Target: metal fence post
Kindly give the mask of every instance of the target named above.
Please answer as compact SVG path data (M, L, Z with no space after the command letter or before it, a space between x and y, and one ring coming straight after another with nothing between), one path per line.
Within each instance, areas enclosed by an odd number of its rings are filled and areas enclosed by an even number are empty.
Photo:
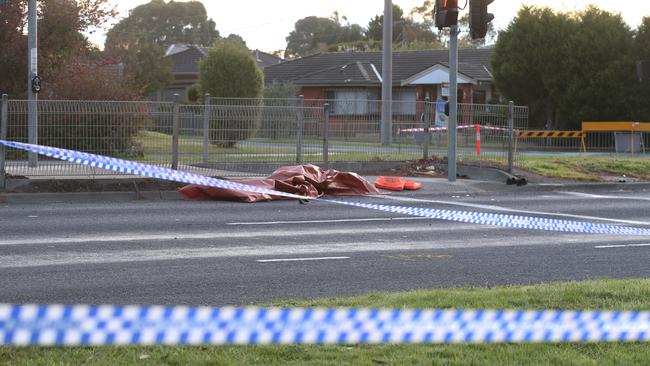
M0 140L7 140L8 120L8 94L3 94L1 99L0 110ZM4 145L0 145L0 189L6 189L6 171L5 167L6 155L6 148Z
M304 137L303 134L305 118L304 113L304 95L300 95L298 99L297 112L297 135L296 158L296 164L302 164L303 162L302 150Z
M180 118L179 111L179 94L174 94L173 115L172 143L172 160L171 169L178 170L179 141Z
M323 151L322 149L323 157L324 169L329 169L329 130L330 108L330 104L325 102L324 107L324 114L323 137Z
M423 151L423 159L426 160L429 158L429 149L431 137L430 131L431 123L430 118L431 114L430 107L430 98L426 96L425 100L424 111L424 129L425 135Z
M211 109L210 104L210 93L205 93L204 98L203 133L203 165L207 166L209 159L209 129Z
M514 102L510 100L508 108L508 173L512 173L513 169L514 151L513 152L514 144Z

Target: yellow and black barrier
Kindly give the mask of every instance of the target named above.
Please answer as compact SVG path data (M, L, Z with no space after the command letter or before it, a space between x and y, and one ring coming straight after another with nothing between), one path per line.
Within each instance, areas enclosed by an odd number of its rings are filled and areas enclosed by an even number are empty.
M518 137L525 138L581 138L585 135L583 131L521 131L518 133Z
M586 152L586 146L585 141L586 131L538 131L532 130L534 131L517 131L515 134L515 144L514 148L516 153L520 137L521 138L540 138L563 139L581 139L581 147L583 152Z

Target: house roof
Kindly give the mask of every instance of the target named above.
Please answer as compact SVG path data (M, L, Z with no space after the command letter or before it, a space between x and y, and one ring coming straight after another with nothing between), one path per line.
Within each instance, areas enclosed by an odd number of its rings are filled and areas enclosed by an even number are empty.
M335 53L321 53L271 66L265 69L265 82L292 82L297 85L335 85L350 84L354 81L363 85L372 85L380 83L380 79L382 67L382 52L339 52ZM449 52L445 50L424 50L422 51L406 51L393 53L393 82L399 84L419 73L438 64L448 67L449 61ZM490 64L492 48L483 48L479 49L459 49L459 72L477 81L487 81L492 80ZM366 71L373 68L379 71L378 77L365 78L362 72L354 70L352 74L348 71L348 65L362 65ZM346 72L336 72L342 69ZM352 81L346 83L347 79Z
M164 57L171 57L173 65L172 68L172 73L177 74L198 74L199 70L198 62L207 55L208 48L194 45L184 44L172 44L167 50ZM282 58L257 50L250 51L251 52L258 65L262 70L266 67L278 64L284 61Z

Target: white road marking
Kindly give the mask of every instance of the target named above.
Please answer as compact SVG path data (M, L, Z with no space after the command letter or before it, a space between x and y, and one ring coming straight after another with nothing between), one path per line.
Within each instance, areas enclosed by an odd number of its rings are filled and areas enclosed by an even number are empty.
M347 235L351 233L351 228L333 228L319 227L319 228L276 230L262 229L258 231L250 231L230 233L221 231L197 233L135 233L127 235L109 235L100 233L95 235L83 235L75 237L59 237L43 238L43 236L0 240L0 246L31 245L48 245L59 244L66 245L104 243L121 243L151 241L213 240L260 238L275 238L303 236ZM439 231L449 231L451 226L445 225L434 226L428 224L421 226L407 226L401 227L391 226L359 228L354 228L353 233L357 234L398 233L408 233L429 232L433 234ZM453 229L466 231L475 230L483 230L487 227L474 224L464 224L456 223ZM490 227L490 230L508 230L508 228L498 227Z
M566 214L549 212L535 211L512 209L499 206L457 202L437 200L420 199L404 197L390 196L373 196L371 197L382 198L396 201L413 202L432 203L475 208L503 212L533 215L543 215L575 219L586 220L595 220L622 224L637 225L650 226L650 222L616 219L582 215Z
M600 249L604 249L623 248L642 247L650 247L650 244L630 244L626 245L613 245L597 246L593 248Z
M350 259L350 257L318 257L316 258L295 258L279 259L257 260L257 262L262 263L288 262L310 261L314 261L335 260L339 260Z
M484 239L472 242L465 239L435 239L435 234L431 240L407 241L398 238L384 241L363 241L336 243L315 243L288 245L263 245L255 244L232 246L227 245L185 248L139 249L109 250L90 251L85 248L76 249L72 251L56 251L48 252L0 255L0 268L24 268L50 266L83 265L148 262L176 260L209 259L240 257L263 257L278 258L290 256L300 256L311 257L348 254L367 252L387 252L480 248L489 247L504 247L537 246L581 244L594 245L610 243L618 237L609 235L593 236L567 234L553 237L551 241L546 237L529 237L523 245L520 240L505 240L501 237Z
M227 223L227 225L240 226L268 225L302 224L329 223L363 222L371 222L394 221L422 220L430 220L429 218L423 217L397 217L395 218L376 218L354 219L342 219L320 220L307 220L285 221L277 221L255 222L241 222Z
M558 192L560 193L572 196L578 197L589 198L612 199L632 200L639 201L650 201L650 197L640 196L624 196L602 195L592 194L580 192L571 192L567 191L565 192Z

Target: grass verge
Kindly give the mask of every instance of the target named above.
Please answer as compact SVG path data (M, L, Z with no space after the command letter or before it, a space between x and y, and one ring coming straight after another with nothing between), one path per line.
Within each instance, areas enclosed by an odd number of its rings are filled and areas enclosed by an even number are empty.
M75 365L84 364L137 365L647 365L650 358L650 345L635 343L593 343L595 344L463 345L294 346L165 347L85 347L63 348L0 348L0 365ZM373 293L368 296L273 302L273 306L322 306L416 308L566 309L650 310L650 279L638 280L603 280L556 283L528 286L426 290L403 293Z
M603 181L609 176L613 176L620 177L624 176L646 180L650 179L650 159L644 158L624 158L593 156L561 156L559 157L527 157L521 160L520 167L531 172L545 176L566 179L590 181Z

